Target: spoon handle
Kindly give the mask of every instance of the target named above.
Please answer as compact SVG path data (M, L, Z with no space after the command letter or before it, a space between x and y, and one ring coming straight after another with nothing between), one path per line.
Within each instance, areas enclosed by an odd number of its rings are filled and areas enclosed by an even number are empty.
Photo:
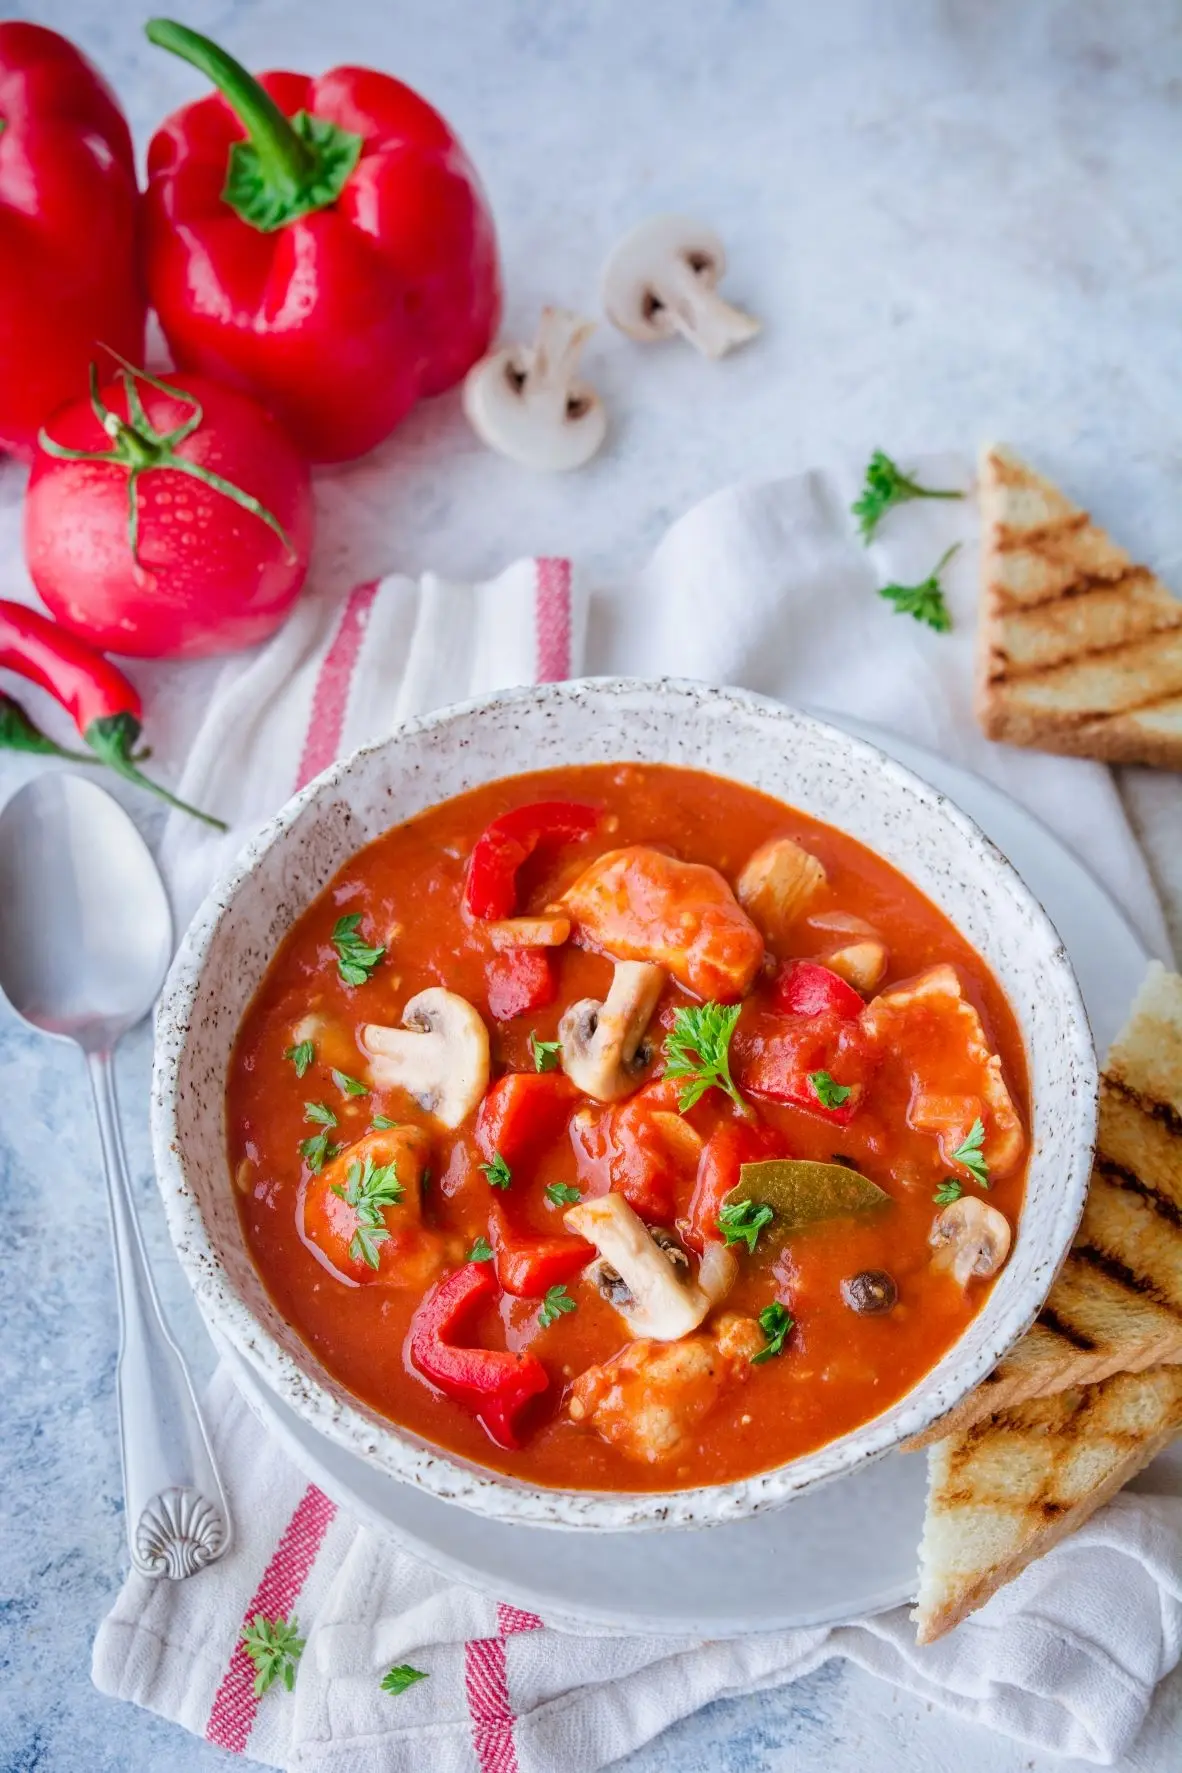
M163 1319L147 1259L131 1193L119 1122L111 1053L101 1052L87 1055L107 1182L120 1319L117 1379L125 1508L132 1565L144 1575L184 1578L220 1557L230 1545L231 1529L226 1499L186 1365Z

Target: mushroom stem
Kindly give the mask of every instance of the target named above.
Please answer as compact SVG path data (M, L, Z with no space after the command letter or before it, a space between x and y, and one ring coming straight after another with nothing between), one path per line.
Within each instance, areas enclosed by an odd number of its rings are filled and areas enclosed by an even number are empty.
M724 299L715 288L708 286L683 262L677 262L668 273L668 282L662 292L662 300L673 328L705 357L715 361L757 335L761 329L760 322Z

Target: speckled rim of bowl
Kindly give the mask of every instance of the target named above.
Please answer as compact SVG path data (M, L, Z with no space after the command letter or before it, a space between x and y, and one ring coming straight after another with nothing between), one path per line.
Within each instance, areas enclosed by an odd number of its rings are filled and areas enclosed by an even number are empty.
M503 691L417 717L330 767L269 820L207 896L181 942L158 1009L151 1120L157 1173L172 1241L205 1319L306 1422L389 1475L487 1516L526 1525L614 1531L658 1527L707 1527L773 1508L894 1449L948 1411L987 1374L1033 1322L1083 1213L1094 1145L1098 1076L1088 1017L1068 956L1049 918L1002 852L951 800L866 741L757 693L677 679L590 678ZM1039 1101L1034 1095L1035 1136L1025 1209L1011 1259L981 1313L935 1367L895 1404L854 1431L782 1466L737 1481L668 1492L592 1492L541 1488L451 1454L370 1410L330 1376L278 1315L250 1268L262 1308L255 1312L231 1285L189 1178L178 1111L186 1086L184 1061L211 949L223 925L229 928L242 887L309 809L332 799L369 760L388 752L397 773L399 747L435 738L473 718L503 717L515 731L537 719L541 730L580 702L644 714L755 723L771 745L789 748L802 738L831 753L839 774L887 785L904 806L921 807L947 830L950 854L972 868L961 883L974 893L983 879L1026 927L1027 963L1037 976L1032 1004L1057 1008L1050 1051L1060 1060L1064 1091L1054 1177L1038 1184L1049 1191L1040 1250L1030 1249L1030 1207L1037 1178L1049 1169ZM482 781L564 761L558 755L502 768L463 767L453 788L422 802L423 808ZM302 891L293 918L369 837L362 835ZM694 763L699 747L680 759L624 747L610 761ZM728 771L706 757L697 766L760 787L749 772ZM224 1108L219 1101L222 1175L228 1192L234 1187L224 1156ZM1023 1255L1032 1266L1022 1285L1007 1286ZM920 878L916 884L939 904L940 893ZM464 766L474 756L462 740ZM786 801L787 792L762 789ZM915 868L896 863L912 879Z

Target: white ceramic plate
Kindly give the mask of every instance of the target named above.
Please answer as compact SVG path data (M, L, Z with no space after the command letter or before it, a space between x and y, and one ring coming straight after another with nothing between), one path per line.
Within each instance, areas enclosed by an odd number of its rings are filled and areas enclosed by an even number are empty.
M539 1614L549 1622L633 1633L721 1636L834 1623L899 1604L912 1596L923 1511L926 1463L922 1455L894 1454L770 1513L699 1532L671 1530L658 1534L562 1533L483 1518L399 1483L320 1434L277 1399L252 1367L233 1356L234 1371L247 1401L310 1477L358 1518L389 1534L439 1572ZM1149 958L1122 912L1074 856L1029 813L992 785L900 739L843 717L838 723L875 744L954 799L1006 853L1055 923L1074 964L1100 1051L1120 1028Z

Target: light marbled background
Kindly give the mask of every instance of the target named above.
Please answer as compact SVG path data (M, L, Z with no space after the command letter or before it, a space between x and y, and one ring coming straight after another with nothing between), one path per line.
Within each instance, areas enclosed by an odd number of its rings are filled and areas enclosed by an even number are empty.
M189 0L183 15L255 66L374 61L421 87L456 123L484 174L500 221L508 281L507 331L519 337L546 299L594 310L598 263L615 236L640 215L670 206L698 214L722 230L733 257L728 289L767 321L763 340L719 367L672 347L643 357L607 329L595 336L586 364L613 411L612 443L590 470L566 480L533 479L477 448L450 397L431 405L364 463L320 475L319 583L339 587L390 567L480 577L519 553L571 553L607 576L635 565L678 513L726 480L777 475L883 444L901 457L999 435L1024 448L1181 589L1182 352L1182 16L1170 0L828 0L591 1L579 8L537 0L420 0L415 4ZM8 1230L0 1260L0 1773L206 1773L229 1758L89 1688L89 1642L125 1561L113 1397L115 1325L95 1147L82 1072L70 1053L45 1050L0 1012L0 1175ZM795 1688L709 1709L633 1758L628 1773L776 1773L819 1766L1048 1773L1053 1764L983 1731L958 1725L840 1664ZM142 41L140 8L117 0L39 0L14 10L73 35L118 86L141 147L159 116L200 90L195 76ZM207 1358L184 1285L166 1252L146 1141L147 1034L120 1057L131 1164L165 1300L191 1347ZM1182 788L1176 778L1126 771L1124 786L1182 938ZM1182 1677L1174 1677L1125 1772L1164 1773L1176 1765ZM141 671L167 745L180 743L205 679ZM19 552L20 471L0 465L0 558L6 590L24 584ZM0 799L37 766L0 758Z

